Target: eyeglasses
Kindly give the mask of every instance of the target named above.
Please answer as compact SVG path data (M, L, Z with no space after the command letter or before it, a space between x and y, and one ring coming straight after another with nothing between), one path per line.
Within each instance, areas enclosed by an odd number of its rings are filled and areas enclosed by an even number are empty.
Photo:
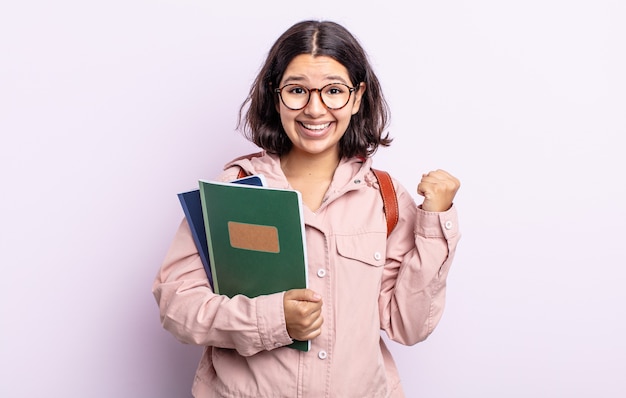
M358 89L342 83L332 83L319 88L307 88L298 84L288 84L280 88L274 90L280 97L284 105L291 110L300 110L307 106L310 100L311 92L317 91L323 104L330 110L339 110L347 105L353 92Z

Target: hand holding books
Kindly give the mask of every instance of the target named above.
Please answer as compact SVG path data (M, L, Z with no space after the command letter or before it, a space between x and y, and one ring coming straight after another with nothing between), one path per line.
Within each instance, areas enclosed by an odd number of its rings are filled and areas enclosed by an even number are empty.
M286 292L284 298L284 305L285 319L290 337L297 340L311 340L318 336L321 332L321 327L323 323L322 310L322 296L309 289L293 289Z

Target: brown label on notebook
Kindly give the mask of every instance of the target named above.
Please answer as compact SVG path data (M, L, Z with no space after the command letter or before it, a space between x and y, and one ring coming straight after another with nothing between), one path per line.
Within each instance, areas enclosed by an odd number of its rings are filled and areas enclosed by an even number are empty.
M249 250L277 253L280 251L279 248L278 231L276 227L270 226L242 223L230 221L228 224L230 243L232 247Z

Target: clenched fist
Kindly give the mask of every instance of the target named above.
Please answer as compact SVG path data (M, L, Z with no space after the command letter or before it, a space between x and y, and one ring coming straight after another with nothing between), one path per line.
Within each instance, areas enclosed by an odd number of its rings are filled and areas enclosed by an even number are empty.
M305 340L310 340L318 336L321 332L321 327L323 323L322 310L322 299L320 295L309 289L293 289L285 292L283 300L284 304L284 311L287 330L289 335L292 339L304 341Z
M418 185L417 192L419 195L424 196L424 200L422 204L422 209L426 211L435 212L440 212L447 211L452 206L453 200L460 186L459 180L444 170L435 170L423 175L421 181Z

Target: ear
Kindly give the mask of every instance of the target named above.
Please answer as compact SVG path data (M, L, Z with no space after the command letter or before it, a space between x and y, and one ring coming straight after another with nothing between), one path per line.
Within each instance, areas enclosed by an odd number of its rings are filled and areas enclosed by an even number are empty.
M358 88L354 94L355 94L355 98L352 107L352 115L358 113L362 99L363 96L366 90L366 85L364 82L360 82Z

